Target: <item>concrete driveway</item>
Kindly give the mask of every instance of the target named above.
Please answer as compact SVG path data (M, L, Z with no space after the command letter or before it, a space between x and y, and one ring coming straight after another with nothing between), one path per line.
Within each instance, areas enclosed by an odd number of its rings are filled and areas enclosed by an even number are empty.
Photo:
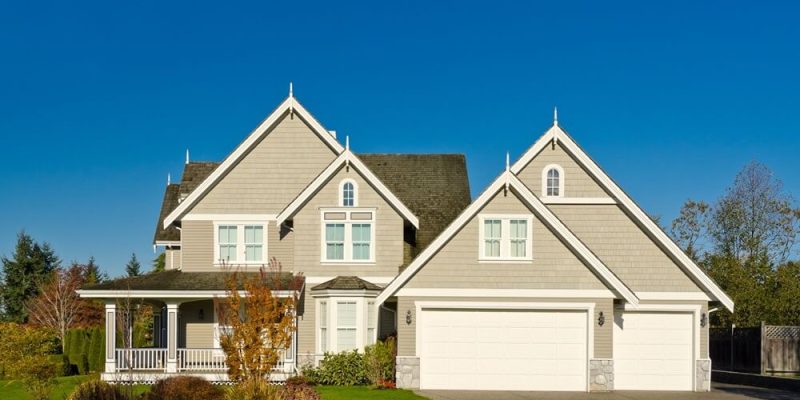
M543 392L503 392L481 391L432 391L424 390L415 392L432 400L564 400L568 399L589 400L661 400L684 399L709 400L734 400L751 399L774 400L794 400L800 398L800 393L789 392L762 388L713 383L711 392L703 393L679 392L630 392L622 391L610 393Z

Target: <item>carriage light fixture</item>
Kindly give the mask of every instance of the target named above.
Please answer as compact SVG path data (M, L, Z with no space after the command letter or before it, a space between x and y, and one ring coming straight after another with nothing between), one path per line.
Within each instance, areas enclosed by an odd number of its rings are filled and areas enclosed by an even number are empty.
M605 321L605 317L603 312L601 311L599 314L598 321L598 325L602 327L604 325Z
M701 316L700 321L700 325L701 327L705 327L707 323L707 317L706 313L702 313Z

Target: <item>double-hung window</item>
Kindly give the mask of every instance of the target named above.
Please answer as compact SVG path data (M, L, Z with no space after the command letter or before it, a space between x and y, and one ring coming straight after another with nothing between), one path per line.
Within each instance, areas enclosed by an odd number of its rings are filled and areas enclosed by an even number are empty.
M515 261L532 259L532 245L531 241L532 231L532 217L528 215L481 215L479 229L480 241L479 259L488 261L499 260Z
M322 239L321 262L374 262L375 251L374 247L375 233L375 209L366 209L343 208L339 209L322 209Z
M267 237L266 232L267 226L263 223L215 222L215 250L214 259L217 264L239 265L244 264L263 264L267 259Z
M319 304L319 320L320 338L319 336L320 344L320 352L324 353L328 351L328 305L327 301L321 301Z
M375 343L378 333L378 310L374 296L378 294L376 290L372 295L361 297L341 296L331 293L317 293L311 295L316 297L317 323L317 349L320 354L328 352L333 353L356 350L363 351L364 347Z
M357 302L353 301L337 301L337 349L339 352L353 350L357 348Z

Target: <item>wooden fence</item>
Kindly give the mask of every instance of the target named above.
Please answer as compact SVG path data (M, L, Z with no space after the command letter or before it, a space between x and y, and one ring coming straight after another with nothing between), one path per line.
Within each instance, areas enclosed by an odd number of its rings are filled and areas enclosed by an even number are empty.
M709 350L712 363L714 369L765 374L793 374L800 373L800 326L776 326L763 324L759 327L749 328L715 328L710 330Z

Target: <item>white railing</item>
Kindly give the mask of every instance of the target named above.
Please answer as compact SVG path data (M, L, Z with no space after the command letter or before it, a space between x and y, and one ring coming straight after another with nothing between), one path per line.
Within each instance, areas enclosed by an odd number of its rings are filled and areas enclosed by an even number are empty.
M116 371L141 370L162 370L166 368L167 350L160 348L116 348Z
M220 349L178 349L178 371L200 371L223 372L227 372L227 366L225 362L225 353Z

